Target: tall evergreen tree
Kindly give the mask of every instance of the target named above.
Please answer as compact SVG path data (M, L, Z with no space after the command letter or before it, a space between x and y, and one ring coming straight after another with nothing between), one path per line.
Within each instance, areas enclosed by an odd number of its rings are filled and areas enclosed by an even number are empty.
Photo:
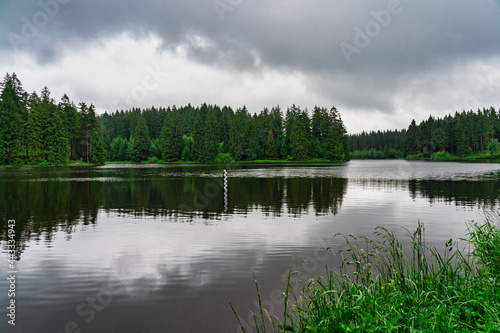
M406 133L405 145L405 149L404 153L405 157L409 155L413 155L417 153L419 145L417 137L417 126L415 120L412 120L412 121Z
M90 142L90 153L91 163L99 165L104 165L106 161L107 156L107 152L104 145L104 142L101 128L99 126L93 130Z
M162 156L163 160L170 162L180 160L183 146L183 127L181 115L179 110L174 107L172 111L168 112L165 117L164 124L161 132L160 139L160 144Z
M201 116L199 112L197 112L195 118L193 133L192 138L193 136L193 150L192 154L195 161L202 161L203 157L205 145L205 138L203 130L204 124Z
M69 98L66 94L64 94L60 103L59 104L59 108L62 114L63 121L67 134L69 142L70 150L70 159L77 160L77 145L80 138L80 127L81 129L80 120L80 116L76 108Z
M22 99L23 91L20 82L15 73L12 76L7 73L1 85L3 89L0 98L0 164L19 164L23 163L23 153L24 149L20 130L25 127L22 121L23 108Z
M28 144L28 163L35 165L43 161L43 133L42 131L43 127L41 122L42 112L42 108L41 101L35 91L30 96L28 101L29 111L27 128Z
M148 159L151 142L147 125L145 119L141 116L138 121L134 133L133 159L135 162L143 161Z
M272 129L269 129L266 140L265 149L265 158L271 160L273 160L277 159L277 154L276 143L274 137L274 135Z

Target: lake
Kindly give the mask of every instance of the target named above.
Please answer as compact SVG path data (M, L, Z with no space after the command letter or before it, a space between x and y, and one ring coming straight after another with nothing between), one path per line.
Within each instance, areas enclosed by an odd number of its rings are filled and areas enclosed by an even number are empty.
M318 276L325 264L338 264L338 258L328 255L326 249L341 250L345 243L336 233L372 236L375 227L381 225L405 235L404 227L413 230L419 221L425 224L426 244L440 248L450 238L457 239L466 235L466 222L479 221L499 207L500 164L414 161L356 161L326 164L228 165L109 165L101 167L17 168L0 168L0 230L2 244L0 304L3 309L0 325L0 332L238 332L238 324L229 306L231 301L246 327L252 327L247 314L256 309L257 299L252 269L261 284L262 301L268 310L281 311L281 292L286 288L282 278L295 255L295 269L307 276ZM7 250L8 220L15 220L16 270L15 297L6 296L10 287ZM15 299L15 327L7 324L6 309L11 299ZM223 178L223 169L228 171L227 188Z

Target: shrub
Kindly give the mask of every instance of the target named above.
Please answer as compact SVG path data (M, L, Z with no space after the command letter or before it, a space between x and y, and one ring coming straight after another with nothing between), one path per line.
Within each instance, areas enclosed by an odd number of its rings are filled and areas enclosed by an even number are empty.
M49 163L50 162L44 161L38 164L37 165L37 166L42 167L47 167L52 165Z
M488 150L491 155L494 155L499 153L500 151L500 144L497 139L492 139L489 144L488 146Z
M436 152L431 155L431 160L446 161L453 160L453 156L449 153L445 151L439 151L441 152Z
M224 164L233 163L234 161L230 154L226 153L220 153L216 156L215 161L215 163L220 164Z
M154 163L159 163L159 159L155 156L151 157L148 157L147 163L156 164Z

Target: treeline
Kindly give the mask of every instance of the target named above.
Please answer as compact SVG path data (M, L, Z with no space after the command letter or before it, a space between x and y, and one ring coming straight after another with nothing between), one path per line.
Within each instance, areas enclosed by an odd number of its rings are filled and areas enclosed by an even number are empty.
M46 86L39 95L35 92L29 94L24 91L15 73L5 77L1 85L0 104L0 165L59 165L74 160L103 165L106 160L115 161L188 161L204 163L225 163L233 161L272 160L290 160L303 161L313 159L344 161L351 159L347 133L338 111L334 107L330 109L315 107L310 118L308 111L294 105L283 114L279 106L252 116L245 107L233 111L230 107L203 104L199 107L191 106L126 110L97 116L93 105L81 103L77 107L65 94L57 105Z
M397 158L402 158L404 150L405 144L406 130L389 130L385 131L372 131L368 133L364 131L360 134L349 135L350 147L352 154L352 158L357 159L374 159Z
M457 112L453 115L448 115L442 118L436 118L432 116L418 124L413 120L407 130L396 130L392 131L363 133L349 136L351 153L353 158L407 158L411 159L428 158L437 153L446 153L455 156L468 156L488 151L491 155L499 152L500 147L498 143L500 136L500 115L494 107L477 109L476 113L472 111Z
M450 115L443 118L435 118L431 116L417 125L414 119L410 124L406 134L405 143L405 157L421 157L425 158L429 157L436 152L446 152L452 155L461 156L466 156L487 151L492 140L500 138L500 116L492 106L488 109L484 108L482 110L478 109L477 112L471 111L456 112L454 116Z
M154 161L161 160L169 162L182 161L190 161L204 163L225 163L233 161L272 160L291 160L302 161L312 159L319 159L343 161L351 159L347 134L339 113L335 108L330 109L315 107L311 117L306 110L302 110L295 105L287 109L285 117L279 107L275 107L270 110L266 108L258 114L251 115L245 107L233 111L230 107L203 104L197 108L189 105L183 107L139 109L117 111L111 114L106 113L100 116L110 161Z
M77 160L98 164L103 164L106 159L106 153L100 125L93 105L88 106L84 103L80 103L77 107L65 94L57 105L50 96L50 92L46 86L39 95L35 92L29 94L23 90L21 83L15 73L11 75L7 74L1 84L2 90L0 96L0 165L55 165L67 163L70 159Z

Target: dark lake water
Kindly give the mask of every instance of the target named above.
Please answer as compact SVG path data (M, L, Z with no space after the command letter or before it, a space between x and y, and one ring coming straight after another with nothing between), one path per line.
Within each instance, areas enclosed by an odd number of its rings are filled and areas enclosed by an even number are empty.
M456 239L466 235L466 222L483 220L484 215L498 209L500 184L500 164L391 161L353 161L339 164L253 165L228 166L228 188L224 191L223 166L112 165L96 168L0 168L0 231L2 243L2 257L0 264L0 307L4 309L0 318L0 332L238 332L238 326L228 302L241 314L244 325L249 326L248 311L257 309L252 269L261 283L262 299L266 308L277 311L281 310L280 293L285 287L282 278L295 254L295 269L309 276L317 275L326 263L335 264L335 259L327 255L326 247L341 250L345 242L331 236L338 232L371 235L377 225L382 225L404 234L403 227L414 230L419 220L425 224L427 244L440 247L450 238ZM16 220L16 327L7 324L9 264L7 260L8 220ZM300 263L299 257L307 258L308 264Z

